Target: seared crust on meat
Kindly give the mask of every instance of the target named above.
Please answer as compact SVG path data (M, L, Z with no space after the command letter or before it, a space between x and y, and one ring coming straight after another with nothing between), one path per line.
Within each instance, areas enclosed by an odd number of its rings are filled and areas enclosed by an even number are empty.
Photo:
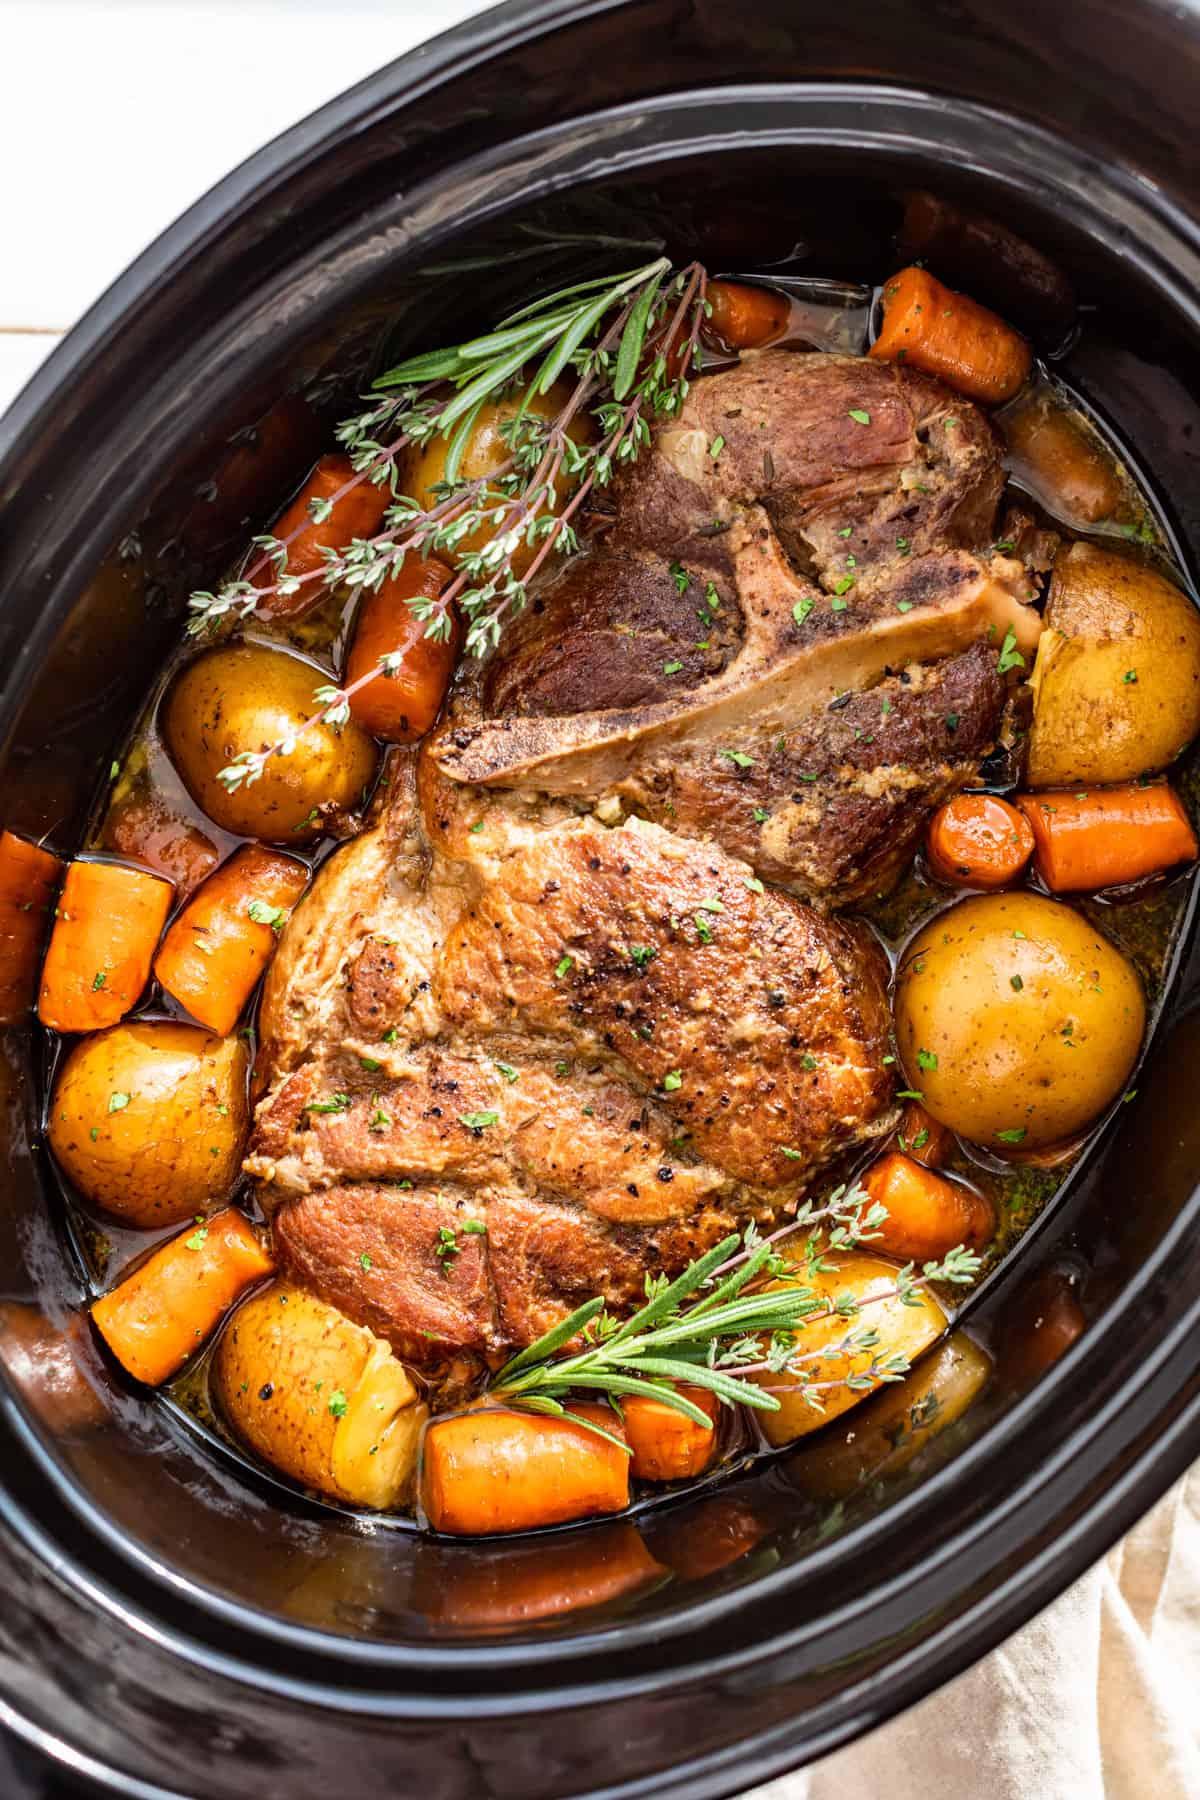
M541 583L489 664L463 669L444 720L418 752L394 752L373 827L327 862L287 927L263 995L256 1126L247 1165L272 1216L280 1266L418 1363L496 1358L533 1339L594 1293L618 1309L636 1304L648 1272L675 1272L734 1228L773 1220L894 1121L885 960L867 930L815 911L886 885L906 858L930 810L968 781L997 738L1005 702L995 643L1008 628L1028 650L1038 635L1025 566L990 552L1001 475L997 439L983 413L923 375L858 359L767 351L692 387L681 416L659 428L651 453L613 485L613 514L591 548Z

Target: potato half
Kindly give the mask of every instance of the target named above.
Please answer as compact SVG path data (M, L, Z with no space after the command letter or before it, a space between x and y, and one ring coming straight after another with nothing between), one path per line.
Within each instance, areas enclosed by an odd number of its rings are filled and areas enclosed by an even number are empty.
M516 393L497 401L486 401L479 410L462 449L456 478L463 483L494 473L506 463L513 452L502 431L515 419L523 403L526 413L539 421L554 419L570 397L573 385L559 380L545 394L526 397ZM437 435L423 446L412 445L398 457L399 487L423 509L433 508L444 495L437 486L447 480L447 462L457 426L448 439ZM494 527L486 524L459 541L448 554L457 555L483 549L493 535ZM589 414L579 413L568 428L568 434L576 443L587 443L593 435ZM540 546L540 541L532 546L522 543L511 558L513 568L518 575L524 573ZM560 476L554 485L555 511L573 484Z
M970 898L937 915L906 948L898 973L894 1008L898 1046L909 1088L920 1091L929 1114L964 1137L1001 1153L1056 1143L1087 1127L1124 1088L1140 1048L1145 1024L1145 1002L1137 974L1127 959L1072 907L1036 894L1018 891Z
M875 1380L861 1390L843 1385L848 1376L866 1376L873 1359L899 1354L912 1361L940 1336L948 1320L934 1295L921 1290L916 1304L907 1305L892 1293L899 1265L861 1251L840 1251L829 1259L837 1264L832 1270L808 1277L802 1248L781 1253L797 1260L797 1280L831 1300L851 1293L863 1309L857 1318L833 1314L816 1318L792 1335L799 1353L828 1352L803 1365L807 1376L817 1383L838 1383L819 1391L820 1411L805 1398L798 1378L785 1372L763 1373L750 1378L763 1387L778 1390L779 1410L755 1414L769 1442L778 1448L816 1430L864 1400L882 1384ZM833 1353L848 1335L870 1326L879 1335L876 1346L849 1355ZM771 1285L787 1285L788 1276Z
M933 1438L960 1418L985 1386L992 1372L991 1358L963 1332L955 1333L928 1355L904 1381L884 1388L857 1414L850 1428L829 1433L788 1463L787 1478L805 1493L820 1499L846 1499L868 1481L886 1479L900 1472Z
M246 1046L237 1038L219 1038L197 1027L163 1021L124 1023L80 1040L66 1058L53 1090L48 1125L49 1144L66 1175L88 1199L132 1226L148 1229L180 1222L226 1198L237 1178L248 1124Z
M206 651L185 666L171 685L162 708L162 728L168 751L190 794L212 820L229 833L298 846L321 836L338 817L359 808L376 772L377 752L374 742L353 719L337 729L323 725L301 732L302 725L321 710L313 691L328 678L319 668L287 652L252 643L233 643ZM243 753L260 751L294 735L294 748L269 759L259 779L230 791L217 777Z
M217 1345L212 1370L216 1398L233 1428L262 1459L300 1483L338 1500L381 1510L396 1506L409 1492L416 1465L421 1430L429 1411L388 1344L304 1290L278 1282L250 1298L233 1316Z
M1182 591L1150 567L1078 541L1056 556L1043 633L1032 677L1036 705L1029 743L1028 781L1034 788L1119 783L1166 768L1200 731L1200 612Z

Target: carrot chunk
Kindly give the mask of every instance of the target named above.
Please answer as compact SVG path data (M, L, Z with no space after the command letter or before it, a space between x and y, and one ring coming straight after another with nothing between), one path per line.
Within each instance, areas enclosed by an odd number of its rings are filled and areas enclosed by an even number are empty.
M1004 415L1003 427L1010 454L1024 466L1024 471L1051 510L1069 518L1092 522L1115 516L1122 503L1123 489L1114 465L1064 408L1042 394L1021 403L1016 411Z
M1036 869L1051 892L1084 892L1127 883L1197 858L1197 836L1179 798L1166 782L1141 786L1137 784L1085 792L1054 791L1020 796L1018 802L1034 832Z
M308 883L310 872L304 863L258 844L242 846L206 881L167 931L153 968L160 983L197 1020L221 1036L229 1035L264 969L274 956L280 930Z
M1029 377L1033 356L1025 339L996 315L964 295L945 287L926 271L915 266L906 268L887 282L883 291L884 318L880 333L868 354L877 359L902 362L939 378L960 393L986 404L997 404L1013 397Z
M61 860L50 852L7 830L0 834L0 1025L10 1025L22 1019L32 1004L36 982L37 961L51 905L63 867Z
M160 874L174 883L178 900L185 900L217 865L220 856L217 847L204 833L179 816L155 789L137 788L112 806L104 822L102 836L105 847Z
M1007 886L1020 876L1035 848L1032 828L1019 810L1002 799L990 795L962 793L938 809L930 821L927 834L927 857L933 873L944 881L990 890Z
M346 669L346 686L377 669L381 671L349 700L353 715L367 730L389 742L412 742L425 734L438 714L458 652L459 625L454 615L449 638L431 638L410 603L414 599L434 600L451 579L451 571L437 559L407 558L395 576L362 600Z
M958 1245L979 1249L990 1240L996 1227L992 1205L973 1190L942 1177L900 1152L890 1152L873 1165L861 1182L871 1200L887 1208L888 1217L871 1243L872 1251L910 1261L939 1260Z
M708 283L705 296L711 309L707 322L708 329L731 349L737 350L762 346L777 340L785 334L790 320L790 304L786 296L777 290L734 282L715 280Z
M909 1101L906 1105L897 1141L901 1151L928 1168L937 1168L947 1160L953 1139L947 1127L932 1117L919 1102Z
M337 498L341 490L356 478L354 467L348 456L330 453L319 460L302 490L271 527L270 536L287 541L287 575L298 576L325 566L327 550L341 551L357 538L368 537L377 530L392 499L389 490L364 479ZM319 580L305 582L294 594L273 593L258 601L255 609L262 618L298 618L318 603L325 590ZM273 565L267 562L254 579L256 587L273 587L277 579ZM330 514L319 522L313 517L310 502L333 502Z
M629 1502L630 1457L624 1448L565 1418L547 1417L482 1406L433 1422L426 1431L422 1454L421 1497L424 1510L434 1530L461 1535L523 1531L623 1509ZM583 1402L569 1409L619 1438L622 1430L613 1411L603 1406Z
M155 948L171 904L172 886L160 877L112 863L79 860L68 868L43 969L38 1014L43 1024L63 1032L86 1032L115 1024L133 1007L146 985Z
M92 1320L115 1357L130 1374L149 1385L157 1385L176 1372L203 1343L243 1292L272 1273L274 1265L241 1212L228 1208L169 1241L91 1308Z
M688 1384L679 1391L707 1414L712 1424L706 1428L664 1402L632 1395L621 1403L625 1436L632 1452L631 1473L638 1478L655 1481L671 1481L699 1475L711 1464L716 1452L719 1434L716 1425L720 1404L709 1389Z

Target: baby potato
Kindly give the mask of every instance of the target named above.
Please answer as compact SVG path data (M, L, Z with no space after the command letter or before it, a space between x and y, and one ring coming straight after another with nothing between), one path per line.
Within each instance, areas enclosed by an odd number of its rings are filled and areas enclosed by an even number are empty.
M394 1506L407 1494L415 1471L421 1430L428 1415L407 1372L391 1353L391 1346L308 1292L278 1281L250 1298L233 1316L218 1343L212 1369L215 1394L231 1425L260 1457L296 1481L340 1501L382 1510Z
M500 429L517 415L523 398L517 393L483 404L467 438L456 475L459 482L474 480L497 471L513 454ZM410 445L398 458L399 488L423 509L433 508L443 496L433 490L446 479L447 461L456 426L448 439L437 435L424 446ZM562 410L573 390L573 385L559 380L544 394L527 397L525 413L541 419L552 419ZM492 537L494 528L487 524L454 544L452 555L481 550ZM593 435L587 413L575 416L567 432L576 443L587 443ZM520 575L527 569L540 545L522 544L511 559L514 572ZM554 486L555 510L572 483L560 475Z
M1137 1057L1145 1025L1145 999L1134 967L1081 915L1063 903L1026 891L968 898L935 917L907 948L898 971L895 1004L897 1041L908 1086L921 1092L927 1112L963 1137L1003 1153L1006 1147L1036 1148L1065 1139L1092 1122L1123 1089Z
M354 720L338 728L322 725L296 736L291 752L270 757L259 779L229 792L217 775L243 753L262 750L298 731L320 709L312 694L325 678L317 667L285 651L250 643L234 643L206 651L184 667L167 693L162 712L162 728L168 751L191 795L215 823L234 834L296 846L321 836L338 817L358 807L374 776L378 752L372 740Z
M901 1382L887 1386L858 1413L849 1429L825 1435L788 1464L788 1480L815 1499L845 1500L866 1483L890 1477L900 1472L930 1440L960 1418L987 1383L993 1368L990 1358L963 1332L953 1333Z
M1150 567L1080 541L1063 548L1056 557L1042 636L1031 680L1036 700L1029 743L1028 782L1034 788L1119 783L1166 768L1200 731L1200 613L1183 592Z
M843 1385L848 1376L866 1376L873 1359L899 1354L912 1361L940 1336L948 1320L933 1294L920 1289L914 1304L906 1304L897 1296L873 1299L894 1287L899 1265L863 1251L839 1251L831 1258L837 1267L809 1277L803 1248L783 1248L781 1253L798 1264L796 1279L831 1300L851 1293L864 1309L859 1317L846 1317L836 1313L815 1318L792 1335L800 1353L831 1350L852 1333L869 1327L879 1335L876 1345L849 1355L829 1354L803 1364L806 1376L817 1383L844 1383L818 1392L820 1411L805 1398L798 1378L785 1372L766 1372L749 1377L761 1386L778 1391L779 1411L755 1413L769 1443L778 1448L814 1431L862 1401L883 1384L876 1379L860 1389ZM770 1285L788 1285L786 1275Z
M246 1086L248 1055L240 1039L217 1037L198 1027L162 1021L124 1023L80 1040L66 1057L53 1090L48 1127L49 1143L65 1174L87 1198L133 1227L148 1229L179 1223L223 1200L236 1181L249 1122Z

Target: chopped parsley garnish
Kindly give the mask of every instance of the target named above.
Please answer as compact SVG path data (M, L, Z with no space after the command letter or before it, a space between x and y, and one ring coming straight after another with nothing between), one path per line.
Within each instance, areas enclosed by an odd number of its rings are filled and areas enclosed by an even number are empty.
M907 1089L897 1091L896 1098L909 1099L924 1102L924 1093L920 1090Z
M663 1078L662 1085L663 1091L672 1092L679 1090L682 1085L682 1074L678 1069L668 1072Z
M639 945L630 947L628 954L638 971L643 973L649 963L658 955L657 947Z
M123 1092L115 1091L109 1094L108 1111L111 1114L124 1110L130 1103L130 1094Z
M336 1092L329 1097L323 1100L308 1103L303 1110L318 1113L336 1113L349 1109L352 1103L351 1098L348 1094L341 1092Z
M835 585L834 590L834 594L841 595L849 591L855 584L855 577L852 575L843 575Z
M361 1268L366 1272L369 1272L372 1266L372 1259L369 1253L365 1251L361 1253L359 1260Z
M390 1117L381 1106L377 1104L368 1123L368 1128L372 1131L382 1131L387 1129L392 1122Z
M670 572L674 580L679 594L683 596L690 584L690 576L679 561L670 563Z
M255 898L249 904L247 910L249 916L253 922L269 926L276 932L281 931L288 918L287 909L277 906L273 907L268 902Z
M497 1060L493 1064L508 1084L516 1083L519 1077L519 1072L513 1065Z
M868 410L857 409L850 409L848 415L854 422L864 426L870 424L872 418Z
M381 1062L373 1058L364 1056L359 1057L360 1066L368 1072L378 1072L382 1067Z
M328 1411L334 1417L339 1419L345 1416L348 1409L348 1403L345 1393L338 1388L330 1396L328 1402Z
M712 440L708 453L710 457L714 461L718 459L725 445L725 440L723 436L719 434Z
M1019 667L1024 669L1025 659L1017 649L1014 629L1010 627L1005 634L997 665L998 672L1004 673Z
M786 1146L780 1146L781 1152L785 1157L791 1160L802 1160L802 1154L799 1150Z
M555 967L554 973L556 978L561 978L568 974L574 965L574 958L569 954L564 954Z
M937 1054L920 1047L917 1052L917 1059L918 1067L923 1071L934 1071L938 1069L938 1059Z
M476 1111L460 1116L460 1123L472 1131L479 1132L498 1123L500 1115L495 1111Z
M950 712L945 715L945 723L948 732L952 734L956 732L959 724L961 715L956 712Z
M798 626L802 626L815 607L815 601L812 596L805 595L794 604L792 611L793 622Z
M1123 679L1124 684L1135 684L1138 679L1137 671L1132 669L1125 672Z
M1010 1144L1018 1144L1024 1140L1026 1133L1026 1127L1017 1127L998 1131L994 1134L998 1141Z
M852 527L848 526L838 530L837 535L844 539L849 538L852 534Z
M185 1240L185 1248L193 1252L197 1252L203 1248L208 1236L207 1226L201 1225L198 1230Z
M680 672L683 667L683 663L679 660L664 662L662 670L664 675L671 675Z
M96 972L92 984L92 990L97 991L103 988L106 981L107 971L102 969Z
M741 751L731 750L723 750L719 752L719 757L730 761L741 770L754 766L755 758Z
M743 878L743 884L747 889L756 894L763 894L765 890L762 881L753 876L748 876Z
M913 609L913 602L906 600L901 600L896 603L898 613L904 614Z
M1014 974L1010 979L1010 986L1014 991L1019 992L1023 990L1023 978L1018 974Z
M755 807L753 810L753 817L756 823L762 824L768 821L771 816L769 810L761 807Z
M705 945L713 943L713 934L710 924L702 913L696 913L693 920L700 942Z

